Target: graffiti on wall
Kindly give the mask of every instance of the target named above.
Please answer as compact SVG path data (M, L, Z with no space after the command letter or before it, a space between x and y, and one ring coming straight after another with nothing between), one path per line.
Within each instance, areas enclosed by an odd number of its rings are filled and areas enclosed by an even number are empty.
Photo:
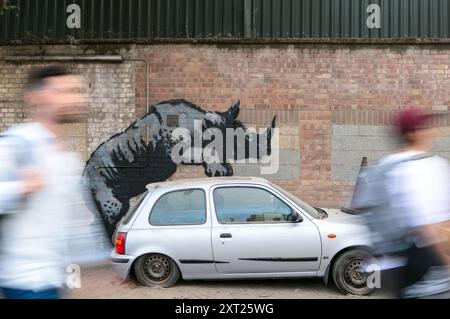
M122 132L113 136L97 147L88 160L83 173L83 182L90 192L109 235L113 234L116 225L130 208L130 199L145 192L147 184L168 180L176 171L178 164L187 165L203 165L205 176L233 176L233 169L230 162L244 158L249 159L260 160L262 154L271 155L271 141L275 124L274 117L270 127L260 134L250 130L238 119L240 105L239 101L233 103L226 112L208 112L196 105L184 100L172 100L158 103L152 106L147 114L134 122ZM221 161L207 161L203 156L198 161L194 156L179 162L173 159L174 148L181 143L185 145L183 149L185 154L201 153L207 149L210 141L202 140L200 145L195 143L195 133L204 133L212 129L221 132L223 149L214 149L219 153L217 157ZM245 139L241 140L234 136L227 135L225 131L231 129L245 132ZM191 136L180 136L174 133L182 129ZM227 152L224 147L232 143L235 152ZM250 148L252 140L258 149L253 153ZM186 141L191 142L190 149L186 150ZM243 148L243 152L236 151Z

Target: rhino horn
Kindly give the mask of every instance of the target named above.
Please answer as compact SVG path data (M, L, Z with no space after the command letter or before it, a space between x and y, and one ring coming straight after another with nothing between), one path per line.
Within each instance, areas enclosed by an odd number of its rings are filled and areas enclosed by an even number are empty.
M272 137L273 131L274 127L275 129L276 121L276 116L274 116L272 122L271 121L271 126L268 128L264 134L267 138L268 141L270 141Z

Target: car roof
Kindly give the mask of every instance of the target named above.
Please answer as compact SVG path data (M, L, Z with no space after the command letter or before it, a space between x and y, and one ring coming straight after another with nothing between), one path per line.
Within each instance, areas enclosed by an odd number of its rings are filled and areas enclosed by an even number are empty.
M231 177L219 177L201 178L183 179L153 183L147 185L147 189L156 187L161 188L170 188L177 189L175 188L196 187L208 187L220 184L224 184L247 183L252 183L267 184L270 182L264 178L256 177L247 177L233 176Z

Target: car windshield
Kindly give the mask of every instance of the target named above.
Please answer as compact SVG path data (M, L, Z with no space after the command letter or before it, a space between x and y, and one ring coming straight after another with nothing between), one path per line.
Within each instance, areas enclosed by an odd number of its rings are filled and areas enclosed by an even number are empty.
M301 200L297 197L291 194L282 188L275 184L271 183L271 187L272 186L292 201L301 208L307 213L314 218L318 219L322 219L322 215L317 209L313 207Z

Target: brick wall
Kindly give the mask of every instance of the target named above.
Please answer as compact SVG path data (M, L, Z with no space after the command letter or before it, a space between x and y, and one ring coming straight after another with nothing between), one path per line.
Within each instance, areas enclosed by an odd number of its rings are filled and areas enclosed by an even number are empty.
M450 46L414 46L307 45L172 45L147 46L56 46L46 48L46 54L94 54L117 53L124 55L126 61L118 64L98 63L71 63L72 67L87 78L91 86L91 111L88 124L83 128L68 127L68 135L78 137L78 149L84 151L86 156L103 140L126 127L132 120L146 111L146 98L148 93L148 104L170 99L183 98L209 110L224 111L233 100L240 99L242 111L240 117L246 124L259 127L267 126L275 112L279 120L282 163L279 173L268 178L313 204L338 207L346 203L351 195L355 168L359 165L362 156L369 154L369 161L389 151L393 145L385 141L390 135L381 132L388 123L389 115L401 106L418 105L430 109L447 112L450 100L448 92L450 85ZM0 130L22 120L23 108L20 100L21 84L31 65L27 63L13 64L0 61ZM0 55L42 53L38 47L1 47ZM172 179L203 176L203 170L199 167L185 166L180 168ZM257 173L257 166L236 166L236 172L245 175ZM437 150L444 153L450 151L450 144L444 139ZM361 136L367 137L367 142L361 142Z
M135 85L134 74L136 62L112 63L65 63L65 66L74 72L83 76L89 86L90 97L88 122L83 124L66 125L64 132L70 139L72 143L72 148L80 153L83 159L87 159L89 155L99 144L112 135L126 128L136 118ZM22 95L22 88L28 74L34 67L45 64L37 62L27 62L13 63L0 60L0 132L16 123L27 121L27 113L21 99ZM93 54L90 49L71 46L48 46L44 51L38 47L28 46L26 47L0 47L0 57L15 55L62 55ZM113 52L121 53L122 48L112 48Z

